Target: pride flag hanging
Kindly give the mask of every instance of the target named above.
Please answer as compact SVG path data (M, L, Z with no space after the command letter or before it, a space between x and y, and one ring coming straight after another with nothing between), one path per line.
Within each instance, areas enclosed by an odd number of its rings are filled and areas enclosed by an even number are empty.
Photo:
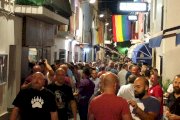
M126 15L114 15L112 16L113 30L113 38L114 42L120 42L129 41L131 38L131 23L128 19L128 16Z

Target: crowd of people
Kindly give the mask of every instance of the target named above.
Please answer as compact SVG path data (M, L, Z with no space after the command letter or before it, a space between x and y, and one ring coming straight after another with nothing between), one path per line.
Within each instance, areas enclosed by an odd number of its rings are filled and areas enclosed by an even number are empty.
M65 120L72 119L77 120L77 114L79 114L80 120L161 120L165 119L172 120L180 120L180 75L176 75L171 85L171 92L164 94L167 91L164 91L160 80L160 76L158 76L158 70L149 66L146 64L134 64L129 60L122 63L110 61L108 64L101 62L84 63L80 62L76 63L59 63L58 61L53 65L49 65L48 60L44 60L39 63L33 65L31 73L26 77L22 83L20 91L13 102L14 107L9 120ZM165 103L163 97L167 98Z

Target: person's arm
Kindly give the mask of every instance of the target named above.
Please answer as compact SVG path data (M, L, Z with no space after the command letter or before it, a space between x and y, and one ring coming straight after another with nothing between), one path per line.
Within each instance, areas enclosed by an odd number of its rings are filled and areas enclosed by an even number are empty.
M58 117L58 116L57 112L50 112L51 116L51 120L59 120Z
M158 113L154 112L145 112L140 108L138 107L137 103L133 100L129 100L128 103L134 108L135 112L140 119L145 120L155 120L155 119L158 115Z
M122 116L122 120L132 120L132 116L129 114L123 114Z
M91 113L89 113L88 116L88 120L95 120L94 115Z
M94 114L93 114L91 109L91 105L89 105L88 112L88 120L95 120Z
M180 116L173 114L169 114L168 119L171 120L180 120Z
M27 83L25 82L21 85L21 89L26 89L31 87L31 82Z
M46 68L48 71L50 76L54 76L54 71L50 65L49 66L48 62L46 58L44 63L46 67Z
M10 119L11 120L17 120L18 118L19 112L19 108L18 107L14 107L11 114Z
M71 108L74 118L74 120L77 120L77 106L75 100L71 100L70 102Z

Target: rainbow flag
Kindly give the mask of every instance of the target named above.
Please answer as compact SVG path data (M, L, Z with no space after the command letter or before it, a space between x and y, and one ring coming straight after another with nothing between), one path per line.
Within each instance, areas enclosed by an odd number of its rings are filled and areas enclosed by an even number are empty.
M131 38L131 21L128 20L128 16L126 15L114 15L112 16L113 30L113 38L114 42L120 42L129 41Z

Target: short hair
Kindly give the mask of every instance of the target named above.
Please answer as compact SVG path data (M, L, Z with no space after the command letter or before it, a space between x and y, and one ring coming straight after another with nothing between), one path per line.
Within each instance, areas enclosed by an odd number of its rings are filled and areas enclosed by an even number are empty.
M85 67L83 68L83 72L86 76L90 76L91 75L90 68L89 67Z
M142 77L138 77L135 79L142 79L145 85L148 86L149 86L149 82L146 78L141 76Z
M130 83L134 83L134 82L137 77L137 76L132 74L132 76L131 74L128 78L128 82Z
M145 73L145 77L150 77L151 75L151 71L150 70L146 70Z
M145 85L149 86L149 81L144 77L142 77L144 81Z
M125 68L129 65L126 63L124 64L123 64L122 68Z
M45 80L45 77L43 73L39 72L35 72L32 76L33 78L39 76L40 76L44 79L42 80Z
M174 78L175 80L176 76L178 78L180 78L180 74L176 75Z
M128 69L131 70L134 65L132 64L131 64Z

